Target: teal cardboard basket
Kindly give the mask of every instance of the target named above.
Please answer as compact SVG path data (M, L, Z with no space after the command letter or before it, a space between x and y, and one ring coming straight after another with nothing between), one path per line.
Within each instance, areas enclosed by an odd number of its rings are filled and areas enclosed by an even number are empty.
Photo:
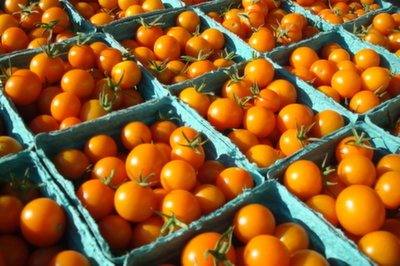
M10 136L14 138L20 142L24 149L32 149L34 144L34 138L31 132L26 126L19 115L13 107L9 103L8 99L4 95L0 95L0 118L3 124L4 130L4 135Z
M54 178L55 182L61 187L73 204L81 213L89 227L92 229L94 239L99 243L106 257L116 264L122 264L126 259L135 260L140 258L146 254L154 252L154 246L162 245L163 246L171 240L187 234L187 230L180 230L175 233L165 237L161 238L155 243L135 249L124 255L112 253L108 245L101 236L96 223L79 201L75 194L76 187L59 174L51 160L57 152L67 148L83 148L84 143L92 136L99 134L106 134L111 136L118 141L123 126L129 122L134 121L140 121L148 125L158 120L158 111L165 115L172 110L171 116L179 118L178 125L184 125L192 127L202 133L202 139L209 139L203 146L206 153L206 159L215 159L227 166L238 166L247 169L253 176L256 186L261 184L266 180L254 169L250 168L246 168L247 164L243 156L230 148L223 138L218 134L189 108L179 101L174 96L153 100L139 106L122 111L87 123L70 130L68 129L62 131L46 134L40 134L35 137L35 147L39 156L42 160ZM190 224L189 231L194 230Z
M334 230L317 214L287 191L288 190L275 180L270 180L253 190L243 194L229 203L222 209L214 213L208 219L196 224L197 230L189 232L180 238L170 239L165 246L155 245L152 252L143 254L135 260L128 258L123 265L155 265L163 263L170 263L179 265L181 252L186 243L192 238L200 233L209 231L223 233L231 226L234 215L243 206L254 203L261 204L269 208L273 212L277 225L286 222L294 222L300 224L307 232L310 239L310 248L322 254L328 261L330 265L375 265L372 261L360 252L355 245L350 242L338 232Z
M339 113L343 117L346 124L357 122L358 117L357 115L344 108L343 108L331 99L323 95L312 88L299 79L290 74L280 66L272 61L275 71L274 80L283 79L290 81L295 87L297 92L297 103L305 104L313 110L315 114L324 110L333 110ZM211 92L220 97L223 84L229 79L228 73L233 74L235 70L235 66L226 70L227 73L222 72L213 73L209 78L199 79L195 81L186 81L170 87L171 94L178 96L183 89L187 87L197 86L198 87L203 83L205 84L204 89L205 92ZM254 164L249 163L251 167L255 167L263 176L268 170L268 168L259 168ZM310 150L317 146L320 141L318 141L308 145L303 148L305 150ZM236 67L238 70L239 76L243 74L243 70L245 66L245 62ZM230 142L234 146L238 153L240 153L236 145L234 145L227 137L227 142ZM281 159L278 159L275 164L280 164ZM220 133L224 135L224 132Z
M75 44L80 37L81 41L86 40L86 43L90 44L94 42L103 42L109 46L120 50L124 53L124 49L119 44L111 35L104 33L95 33L91 34L83 34L79 37L71 38L59 43L54 44L55 49L58 49L60 53L63 53L61 57L67 61L66 54L71 46ZM168 92L162 88L159 82L147 71L143 67L139 65L142 75L140 82L134 88L142 95L144 102L153 99L160 98L168 94ZM35 55L41 52L41 48L36 48L34 49L27 49L6 57L0 57L0 65L5 68L9 67L10 64L15 67L22 68L29 68L29 62ZM0 92L1 97L5 98L4 101L8 101L8 103L11 107L10 111L13 111L19 114L19 118L22 119L22 116L17 106L8 98L4 94L2 89ZM34 118L30 117L24 120L26 126L29 122L29 118ZM117 112L120 110L112 110L111 112ZM4 87L1 83L0 88Z
M377 51L381 58L381 62L380 66L387 68L394 74L400 73L400 60L393 54L381 47L381 49L371 44L362 41L353 35L341 28L337 28L329 32L325 32L300 44L289 47L285 49L270 52L268 56L274 62L282 66L289 65L289 59L290 55L296 48L304 46L309 47L319 53L324 45L334 42L339 44L339 45L350 53L351 59L355 53L364 48L369 48ZM360 114L355 114L358 120L363 120L366 115L379 107L375 107L367 112ZM314 89L311 85L301 80L299 80L303 88L307 87L310 89ZM345 106L337 103L335 103L338 109L348 112L350 112ZM317 94L321 94L323 98L328 99L328 97L317 91ZM294 76L294 75L285 70L284 71Z
M71 203L64 193L54 181L50 174L42 163L40 159L34 151L26 150L15 155L7 157L0 161L0 176L3 182L10 178L10 174L14 174L18 178L22 178L28 168L29 172L29 181L30 181L37 185L41 184L40 189L41 196L53 199L65 210L67 221L67 226L63 237L58 244L65 249L70 249L78 251L84 254L89 260L92 265L113 265L102 253L98 244L92 237L90 229L83 219L77 208Z
M369 125L374 128L383 135L387 135L386 138L391 140L399 146L400 146L400 136L395 136L390 133L393 131L395 126L397 122L400 117L400 96L398 96L392 101L384 103L381 107L368 114L365 118L365 122Z

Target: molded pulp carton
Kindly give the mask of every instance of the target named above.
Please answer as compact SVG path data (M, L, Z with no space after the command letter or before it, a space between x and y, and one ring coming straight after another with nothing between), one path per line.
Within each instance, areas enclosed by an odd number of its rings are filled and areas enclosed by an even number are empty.
M281 184L283 181L283 175L289 165L294 162L300 160L311 160L320 167L326 158L325 166L336 166L337 164L335 157L335 147L345 137L353 135L352 126L356 130L359 135L365 133L365 138L373 138L369 141L374 148L378 148L374 150L373 162L376 164L380 158L381 158L385 155L395 153L400 155L399 142L394 141L385 133L369 125L363 121L359 121L353 125L349 124L338 131L328 140L315 147L310 151L303 151L286 160L284 160L279 164L270 169L267 174L267 179L273 179L278 180ZM349 240L339 228L335 228L327 222L327 225L342 239L343 239L356 250L357 247L353 241ZM365 265L362 263L358 264L357 260L349 260L349 265Z
M155 10L148 12L143 13L117 19L105 25L97 26L95 27L96 31L100 32L104 30L105 27L111 27L118 24L123 23L134 20L137 20L141 18L145 18L151 16L159 16L174 9L183 7L184 5L181 1L177 0L161 0L165 8L163 9ZM83 18L82 19L86 21L88 21ZM65 1L69 1L67 0L62 0Z
M99 243L105 255L112 261L117 264L121 264L124 260L128 259L133 262L145 256L153 256L154 250L167 249L169 241L180 241L175 238L185 237L189 232L193 233L196 229L190 225L188 230L180 230L173 234L166 237L160 238L157 242L134 250L126 254L121 254L117 255L113 254L99 232L95 222L84 208L75 195L75 189L72 183L63 178L57 171L51 160L57 152L67 148L82 148L85 142L92 136L99 134L106 134L112 136L118 141L123 126L129 122L134 121L141 121L148 125L158 120L157 114L160 112L165 115L172 111L171 117L179 117L178 125L184 125L192 127L202 133L203 140L209 139L203 146L206 153L206 159L215 159L220 161L227 166L238 166L246 169L252 174L256 185L260 185L264 180L262 176L253 169L247 169L244 157L230 148L220 136L201 119L193 113L194 111L187 107L174 97L165 97L160 99L150 101L144 104L89 122L82 126L78 126L72 130L67 129L62 131L46 134L40 134L36 136L35 141L37 152L53 176L56 182L64 191L76 207L82 214L87 223L92 230L94 237Z
M63 9L68 13L66 14L68 14L71 26L71 30L74 34L81 33L94 33L97 29L91 25L88 21L84 20L68 1L62 1L64 0L61 1ZM0 9L4 11L4 0L0 0ZM34 2L40 2L38 1L31 1ZM2 56L1 54L0 57Z
M78 251L86 255L92 265L112 265L112 263L102 254L99 246L96 241L92 238L90 229L89 229L87 224L83 221L82 217L77 208L72 205L64 192L60 190L49 173L44 166L35 152L26 150L14 155L3 159L0 163L0 175L1 181L7 180L10 178L10 174L14 174L18 178L22 178L28 168L29 172L29 180L38 185L43 184L40 188L41 195L48 198L55 200L58 204L64 208L67 219L67 226L66 231L60 243L62 247Z
M175 22L178 15L185 10L190 10L196 12L200 18L200 32L202 32L208 28L215 28L219 30L224 34L225 42L225 46L229 52L233 52L238 56L233 59L236 63L251 59L254 51L248 46L242 45L238 40L237 36L223 27L218 23L204 14L203 12L196 8L188 7L184 7L182 8L176 8L165 12L161 14L143 17L144 21L148 22L152 22L160 16L163 16L157 21L162 24L159 26L163 29L172 26L176 26ZM124 20L118 23L106 25L103 30L111 35L118 41L122 41L128 39L135 39L136 30L141 26L140 19L134 20ZM207 72L204 76L208 76Z
M359 25L364 23L364 21L368 20L372 17L379 13L384 12L390 12L390 11L395 9L397 7L388 1L380 0L376 0L373 2L381 6L381 9L371 10L364 15L353 20L348 21L341 24L333 24L321 19L321 25L322 23L324 28L343 28L350 31L353 29L354 25ZM318 15L314 14L309 10L307 10L299 5L295 3L294 4L292 0L288 0L288 1L297 6L299 6L297 7L304 10L299 12L301 13L308 14L309 17L314 16L319 17Z
M283 79L290 81L296 88L297 92L297 102L304 104L312 108L314 114L327 109L336 111L343 116L346 124L357 122L358 116L337 104L331 99L323 95L298 78L290 74L280 66L272 62L275 69L274 80ZM221 90L223 85L229 78L228 73L232 75L236 69L232 67L223 72L219 72L213 73L208 79L199 79L195 81L186 81L176 85L171 86L170 90L173 95L178 96L183 89L187 87L195 86L199 87L201 83L205 84L203 92L211 92L218 96L221 96ZM235 67L238 69L239 76L243 75L243 70L245 65L245 62L239 65ZM316 142L304 147L305 150L310 150L317 146L319 141ZM250 164L254 167L263 175L267 172L268 168L259 168L252 164ZM274 164L279 164L281 160L279 160ZM227 142L231 142L228 138ZM237 149L236 145L234 145Z
M400 117L400 98L398 95L394 100L383 104L373 112L369 113L365 118L365 122L373 128L374 128L383 135L387 135L386 138L390 139L400 147L400 137L389 134L394 128L397 122Z
M62 42L54 44L54 47L59 50L59 52L64 54L60 57L67 61L66 54L71 46L72 47L78 40L79 37L81 41L87 40L87 44L99 41L104 43L111 47L124 51L124 48L119 45L110 34L103 33L95 33L91 34L82 34L81 36L68 39ZM138 85L134 88L138 91L145 101L157 98L161 98L168 93L161 87L159 82L147 71L146 72L142 66L139 66L142 73L141 79ZM23 50L6 57L0 57L0 65L6 68L11 64L12 66L20 68L29 68L29 62L38 53L42 52L41 48L36 48L34 49L29 49ZM23 116L19 111L18 107L7 97L3 93L1 89L0 94L11 107L13 112L19 113L22 118ZM0 84L0 88L4 88L2 84ZM32 112L27 115L32 116ZM113 112L118 112L118 110L114 110ZM29 119L34 117L28 117Z
M12 137L19 141L22 145L24 149L32 149L34 142L34 138L30 130L26 126L23 122L21 118L12 106L11 107L8 100L4 95L0 95L0 120L2 121L3 125L4 134Z
M293 1L286 0L282 1L279 7L288 13L301 13L306 17L308 21L308 25L314 25L322 31L329 31L332 29L333 25L329 23L324 23L320 17L314 15L310 12L299 5L292 2ZM211 12L211 11L219 13L223 15L226 11L232 8L242 7L242 0L232 0L234 1L226 0L221 0L217 1L206 1L202 3L192 6L201 9L205 13Z
M145 254L136 261L128 259L124 265L154 265L164 263L175 263L179 266L180 253L184 246L191 238L200 233L210 231L223 233L232 225L232 221L235 214L240 208L248 204L255 203L261 204L269 208L274 215L277 225L286 222L294 222L302 225L309 235L310 241L310 248L322 254L328 261L332 265L375 265L371 261L358 250L356 246L329 226L318 214L308 208L305 204L289 193L285 187L280 184L275 180L270 180L253 190L246 192L227 204L225 207L215 212L202 223L195 223L199 230L194 234L188 235L183 239L171 239L171 242L165 247L167 250L159 248L154 249L151 257ZM233 242L233 246L239 243ZM167 255L164 253L168 251Z
M327 166L335 163L334 152L335 146L345 137L353 135L352 127L356 130L359 135L363 132L365 133L364 138L373 138L369 141L373 147L375 147L373 160L375 163L384 155L391 153L400 153L399 143L394 141L392 138L388 138L388 133L379 130L375 127L372 127L367 123L363 121L357 121L356 123L347 125L336 132L332 136L329 140L323 141L311 151L303 151L290 158L282 160L282 163L273 167L268 171L267 176L268 179L276 179L280 180L289 164L300 159L310 159L320 165L323 161L326 154L328 154Z
M300 44L289 47L281 50L272 51L267 55L273 61L282 66L289 65L290 54L297 48L303 46L310 47L315 50L318 54L324 45L333 42L338 43L343 48L349 52L351 57L352 58L357 51L365 48L369 48L377 51L381 58L381 62L380 66L384 67L392 71L393 74L400 73L400 60L393 54L384 49L380 49L373 45L362 41L353 35L340 28L338 28L329 32L325 32ZM356 114L361 121L365 115L373 111L376 107L371 110L362 114ZM305 82L301 82L303 88L307 87L313 89L311 85ZM342 105L335 103L337 109L348 110ZM326 99L330 97L322 95ZM317 94L322 94L321 92L317 91Z

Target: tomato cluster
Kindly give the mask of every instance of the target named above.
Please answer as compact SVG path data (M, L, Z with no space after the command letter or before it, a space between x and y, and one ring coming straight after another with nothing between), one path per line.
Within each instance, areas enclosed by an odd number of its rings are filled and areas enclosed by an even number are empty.
M251 162L256 163L259 168L267 168L277 160L294 153L310 143L335 131L344 126L345 120L339 113L333 110L327 109L315 114L313 110L305 104L298 102L296 86L286 79L280 78L274 78L275 68L266 58L258 58L250 61L244 65L242 77L236 72L231 73L228 79L211 95L200 88L186 87L179 92L178 98L193 108L217 130L225 134Z
M309 10L314 14L326 21L333 24L342 24L346 22L351 21L360 17L370 12L381 9L383 7L377 3L373 0L308 0L293 0L293 2L298 4Z
M239 6L230 9L220 14L214 11L207 12L207 15L219 22L227 29L234 33L240 38L246 41L252 48L261 53L270 51L279 46L292 44L314 36L320 32L318 28L310 23L304 15L300 13L289 13L281 7L281 1L269 0L254 1L242 0Z
M180 265L223 265L265 265L329 265L328 261L321 254L314 250L310 249L310 239L306 231L302 225L294 222L283 222L277 225L274 213L267 207L259 203L250 203L238 209L235 213L231 223L231 227L223 234L215 232L204 232L199 234L191 239L186 243L180 256Z
M64 208L53 199L44 197L39 189L42 184L36 184L29 179L29 173L23 177L17 176L11 173L10 178L1 179L0 186L0 214L2 218L0 222L0 261L1 265L57 265L68 262L81 263L80 265L90 265L90 261L83 253L70 249L65 248L62 241L64 235L66 231L67 222L67 218Z
M289 61L285 68L293 74L312 85L317 90L341 104L354 113L362 114L381 104L382 102L395 97L398 95L398 75L390 72L392 71L382 65L381 54L370 48L363 48L352 54L337 42L330 42L321 47L320 51L304 46L298 47L291 52L289 56Z
M178 12L171 26L163 26L162 16L154 17L152 21L146 20L141 20L141 24L136 30L133 36L120 41L121 45L130 51L132 55L156 77L162 84L167 85L175 84L186 80L195 78L218 69L228 67L235 63L234 59L236 56L233 52L229 52L226 46L226 36L217 28L207 28L202 31L202 20L194 10L186 10Z
M73 31L73 26L69 16L63 7L62 2L58 0L46 1L38 1L19 0L15 1L4 1L4 10L0 15L0 33L1 37L0 54L4 54L29 48L37 48L46 45L50 42L59 42L77 35Z
M87 1L73 0L67 0L71 4L83 18L89 21L91 25L96 26L103 26L121 18L132 16L149 12L159 10L164 10L165 8L164 3L160 0L111 0L113 1L105 0L91 0Z
M159 120L148 125L139 121L133 121L125 124L116 138L102 134L94 135L88 139L82 147L62 149L51 159L59 173L76 184L76 196L97 223L101 234L112 250L124 252L153 242L159 237L188 226L192 222L218 209L247 189L253 188L255 184L252 174L243 168L234 166L227 166L216 159L206 159L206 151L203 144L207 141L201 133L189 126L180 126L169 120Z
M400 13L390 13L384 12L376 15L372 18L371 24L364 26L362 26L361 30L354 32L361 39L370 43L384 47L398 56L400 56L400 36L399 32L400 26Z
M329 155L333 157L330 163L326 160L321 167L314 160L305 159L297 160L290 163L283 173L282 182L289 191L306 203L308 207L320 213L330 224L343 230L344 234L357 243L359 249L379 265L400 263L399 226L400 222L398 218L400 202L399 192L400 176L399 167L400 155L392 153L381 155L378 161L374 161L376 151L371 142L371 138L366 138L363 132L360 136L353 127L353 134L341 138L334 148L333 152Z
M109 46L106 42L94 41L90 44L78 38L76 42L71 42L69 47L66 51L66 56L62 56L57 51L57 47L54 43L44 47L42 51L34 54L26 68L10 67L4 71L5 80L3 80L5 94L15 105L25 122L34 134L61 129L105 115L112 111L122 109L143 102L143 98L136 88L142 77L142 71L136 62L124 58L123 53L116 48Z

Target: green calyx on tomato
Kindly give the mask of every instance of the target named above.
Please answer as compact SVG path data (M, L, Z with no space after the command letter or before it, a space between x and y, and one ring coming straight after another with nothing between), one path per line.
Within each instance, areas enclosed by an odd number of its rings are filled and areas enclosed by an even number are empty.
M210 249L206 250L204 256L207 257L209 253L210 254L211 254L214 260L214 265L218 265L223 264L223 265L232 266L234 265L226 256L231 247L232 238L234 226L230 226L227 231L222 234L220 238L217 242L214 249L210 251Z
M367 143L371 140L375 138L376 137L372 137L366 138L365 135L367 133L363 132L359 135L357 131L353 125L352 129L352 132L355 138L353 139L348 140L345 144L351 145L354 146L358 146L363 147L369 149L375 150L376 148L366 144Z
M188 138L184 132L182 132L182 134L187 143L188 144L180 144L181 146L188 147L192 148L195 152L196 153L200 153L200 150L199 152L198 147L202 146L209 140L207 139L203 141L202 140L201 136L201 132L200 132L191 140Z
M172 233L178 229L176 228L179 228L188 229L188 225L176 218L175 212L170 215L154 210L154 212L163 217L167 218L166 222L164 224L161 229L160 234L162 236L168 235Z

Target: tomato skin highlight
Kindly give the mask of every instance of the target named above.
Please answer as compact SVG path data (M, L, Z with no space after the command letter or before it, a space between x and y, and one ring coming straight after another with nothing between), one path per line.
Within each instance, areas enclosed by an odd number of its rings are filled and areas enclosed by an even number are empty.
M204 256L206 250L214 250L217 242L220 238L222 234L215 232L206 232L198 235L191 239L185 246L181 254L181 265L184 266L194 265L203 266L210 266L215 265L214 263L213 256L210 254ZM226 257L230 261L234 264L236 263L236 255L235 250L233 245L231 245L227 252ZM217 265L226 265L221 263L220 263Z
M64 209L54 200L42 197L33 200L26 204L22 211L21 216L20 225L21 231L25 239L30 243L40 247L52 245L61 239L66 229L66 215Z
M146 186L142 186L135 181L127 181L118 187L115 193L114 200L115 204L115 208L118 214L122 217L129 221L134 222L140 222L145 220L152 215L157 203L155 195L153 191L150 187Z
M373 231L380 229L384 222L386 213L383 202L373 188L363 185L350 185L343 190L338 196L336 203L336 212L341 226L350 233L357 236L361 236Z

